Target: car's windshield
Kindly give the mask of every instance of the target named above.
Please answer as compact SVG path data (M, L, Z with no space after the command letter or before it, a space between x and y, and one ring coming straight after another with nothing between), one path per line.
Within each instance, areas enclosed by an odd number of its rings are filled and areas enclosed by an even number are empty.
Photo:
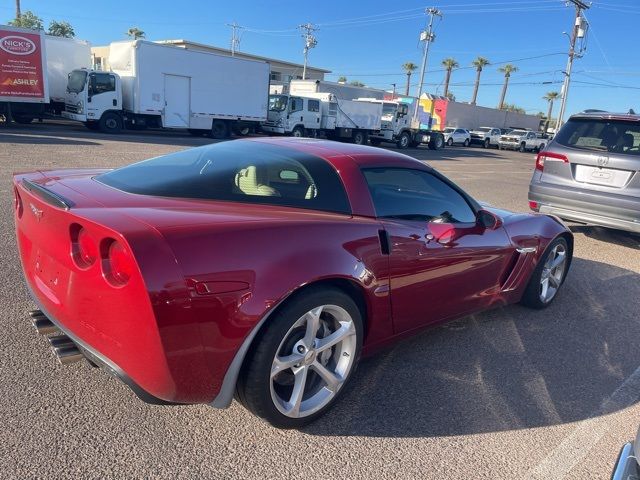
M445 133L450 133L454 132L455 129L453 128L446 128L442 131Z
M323 159L285 148L258 142L243 141L221 143L187 150L133 164L95 177L97 181L129 193L166 197L174 197L269 204L344 213L350 213L350 206L342 183L335 169Z
M477 132L481 132L486 133L491 131L493 129L485 127L481 127L474 130Z
M69 74L68 79L67 92L77 93L82 92L86 84L87 72L82 70L74 70Z
M269 111L275 111L279 112L285 110L287 106L288 98L286 95L269 95Z
M555 137L554 141L561 145L588 150L612 152L636 155L640 155L640 121L576 118L570 120L563 126Z
M526 130L522 130L514 129L509 132L510 135L517 136L522 136L527 134L528 133Z
M382 115L385 116L390 116L395 114L397 110L397 104L393 103L383 103Z

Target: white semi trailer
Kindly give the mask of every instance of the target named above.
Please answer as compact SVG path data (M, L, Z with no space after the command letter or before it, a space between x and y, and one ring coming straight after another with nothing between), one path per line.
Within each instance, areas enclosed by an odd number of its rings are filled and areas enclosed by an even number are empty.
M64 110L68 73L75 68L89 68L91 64L90 44L85 41L46 35L41 31L37 31L0 25L0 113L6 120L10 118L17 123L30 123L35 118L41 118L45 115L59 115Z
M241 59L138 40L137 41L115 42L110 45L109 63L113 71L107 72L78 69L70 72L64 117L82 122L89 128L117 134L124 128L139 129L149 127L157 128L186 129L194 135L208 134L215 138L226 138L233 132L238 132L255 127L267 119L267 110L269 86L269 66L267 62Z

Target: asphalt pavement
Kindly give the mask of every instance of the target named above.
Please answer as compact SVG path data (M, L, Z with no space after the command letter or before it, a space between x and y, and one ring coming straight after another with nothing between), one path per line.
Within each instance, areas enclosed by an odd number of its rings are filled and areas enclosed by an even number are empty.
M540 312L513 305L469 317L429 330L362 362L349 392L328 415L300 431L275 430L234 403L229 410L217 410L207 406L153 406L144 404L118 380L84 362L64 367L57 364L44 338L36 335L25 314L32 307L24 284L15 243L11 172L37 169L119 165L210 142L206 139L165 132L136 132L113 136L87 131L81 125L39 124L0 128L0 268L3 278L0 287L0 479L34 478L291 478L560 479L608 478L622 443L634 437L640 420L640 236L595 227L571 226L575 234L575 259L565 285L552 306ZM428 162L482 201L507 209L527 211L527 186L533 170L535 154L457 147L434 152L424 148L405 150L407 154Z

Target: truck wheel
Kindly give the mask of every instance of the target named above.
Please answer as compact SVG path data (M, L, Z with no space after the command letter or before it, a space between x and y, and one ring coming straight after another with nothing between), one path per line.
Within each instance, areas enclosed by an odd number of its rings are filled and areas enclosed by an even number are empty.
M411 138L408 132L402 132L399 137L396 143L397 147L400 149L404 149L408 148L411 142Z
M524 153L525 151L526 153L526 144L527 143L523 142L520 144L519 151Z
M224 139L229 137L229 128L226 122L219 120L214 120L212 124L211 133L211 137L215 139Z
M300 126L296 126L292 131L291 135L294 137L299 138L303 137L305 136L305 132L304 128Z
M436 135L432 135L428 144L428 148L432 150L438 150L444 147L444 138L443 136L439 134L434 134Z
M448 147L449 146L453 146L453 142L454 143L452 138L450 137L447 142Z
M366 145L368 138L366 132L360 131L356 131L353 136L352 140L354 144L359 145Z
M14 122L20 124L29 124L35 119L31 116L15 115L13 117Z
M99 127L102 132L112 134L116 134L121 132L123 126L122 118L118 114L111 112L105 112L102 116L99 122Z
M375 146L379 146L381 144L381 140L379 139L370 138L369 140L371 144L371 145Z
M485 139L483 144L483 148L488 149L490 148L490 139L486 138L488 139Z

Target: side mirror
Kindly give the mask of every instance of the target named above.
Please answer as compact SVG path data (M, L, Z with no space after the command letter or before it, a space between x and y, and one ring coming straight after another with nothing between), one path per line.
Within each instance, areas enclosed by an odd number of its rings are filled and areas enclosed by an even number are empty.
M477 219L478 225L490 230L495 230L501 227L503 223L501 218L495 214L487 210L480 210L477 214Z

